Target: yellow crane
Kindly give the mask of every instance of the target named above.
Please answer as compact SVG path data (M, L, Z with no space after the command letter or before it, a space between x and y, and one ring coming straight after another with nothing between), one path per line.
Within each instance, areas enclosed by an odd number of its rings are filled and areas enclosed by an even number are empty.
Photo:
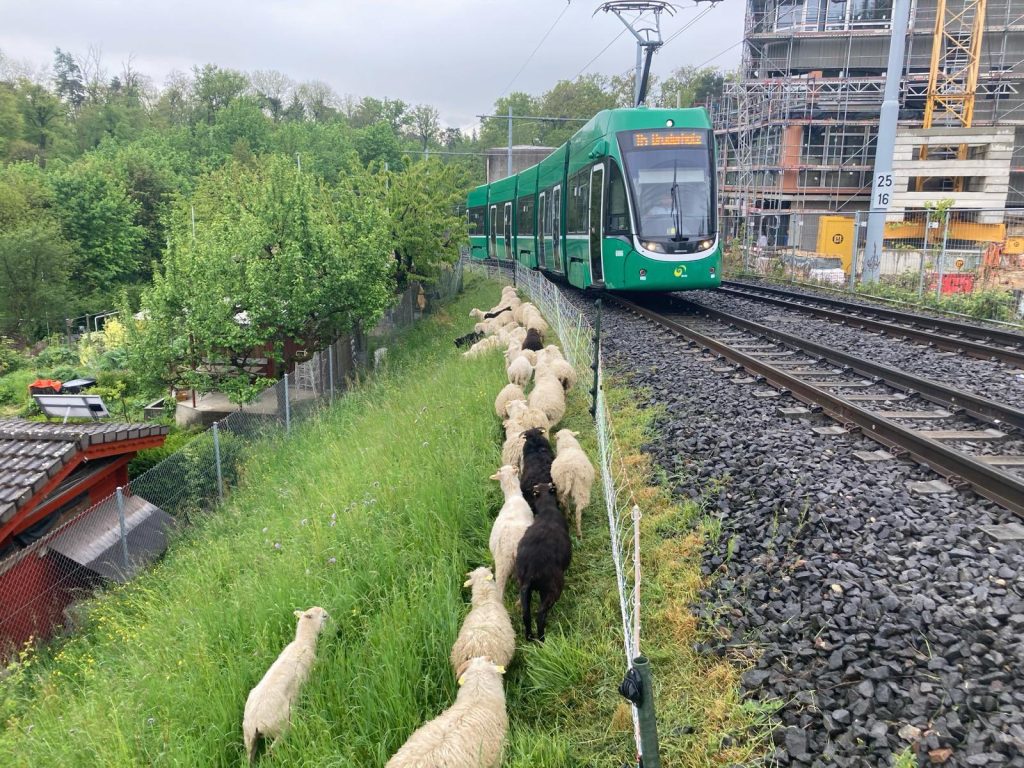
M980 66L981 49L987 0L937 0L936 17L923 129L932 128L936 119L961 127L971 127ZM957 159L967 159L968 144L959 144ZM955 177L954 191L963 191L963 177ZM927 159L928 146L920 146L920 160ZM918 177L917 190L923 190L924 177Z

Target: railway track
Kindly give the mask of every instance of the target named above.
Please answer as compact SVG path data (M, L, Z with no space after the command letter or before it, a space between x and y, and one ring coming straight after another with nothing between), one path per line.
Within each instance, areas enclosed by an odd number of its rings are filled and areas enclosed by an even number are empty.
M928 317L881 307L875 307L823 296L812 296L779 288L734 281L723 281L719 291L727 295L758 301L813 315L834 322L923 343L945 350L989 360L996 360L1024 369L1024 334L1000 329L975 326L941 318Z
M733 378L739 383L766 382L776 389L754 392L759 396L778 396L778 391L789 393L815 410L822 410L842 425L814 428L824 435L860 431L900 455L907 454L946 477L951 487L971 486L977 493L1024 517L1024 411L831 348L721 311L671 298L666 314L613 295L608 300L689 340L693 344L723 357L750 375ZM857 454L864 462L892 458L888 452ZM734 370L731 366L720 369L723 374ZM800 409L793 416L805 414L808 410Z

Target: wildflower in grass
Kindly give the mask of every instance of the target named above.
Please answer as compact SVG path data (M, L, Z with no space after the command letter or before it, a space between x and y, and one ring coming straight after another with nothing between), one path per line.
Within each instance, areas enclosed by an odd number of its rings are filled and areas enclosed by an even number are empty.
M308 524L308 520L307 518L303 518L300 522L301 525L304 526Z
M330 557L327 561L328 564L332 565L336 563L337 561L336 557Z
M281 543L279 542L275 542L273 546L274 549L276 550L280 550L281 548Z

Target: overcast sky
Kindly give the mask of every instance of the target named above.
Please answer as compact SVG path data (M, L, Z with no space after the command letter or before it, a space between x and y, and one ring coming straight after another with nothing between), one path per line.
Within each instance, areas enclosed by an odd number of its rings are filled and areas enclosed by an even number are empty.
M572 79L624 29L613 15L595 12L599 0L553 0L174 0L0 0L0 52L11 58L42 64L51 62L54 47L83 55L91 45L101 47L105 66L113 74L130 54L136 67L161 86L169 72L207 63L243 70L277 69L297 81L319 79L328 83L341 95L388 97L437 106L444 124L468 129L476 122L475 115L486 113L526 63L510 89L540 94L561 79ZM675 17L663 16L664 39L690 22L694 24L656 55L652 72L663 75L682 65L699 65L721 53L711 64L731 69L739 60L744 0L723 0L696 22L709 3L680 2ZM629 32L621 35L586 71L611 75L629 69L635 61L635 43ZM565 13L528 64L527 58L564 8Z

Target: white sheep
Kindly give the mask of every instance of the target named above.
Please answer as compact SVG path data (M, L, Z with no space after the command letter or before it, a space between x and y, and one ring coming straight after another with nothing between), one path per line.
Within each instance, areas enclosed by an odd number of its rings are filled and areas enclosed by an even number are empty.
M476 657L469 662L459 679L460 687L455 703L448 709L413 733L406 742L387 763L385 768L499 768L508 722L502 678L505 669L484 657Z
M530 362L531 366L535 366L538 359L537 354L534 350L524 350L522 347L522 341L517 339L510 333L510 340L507 349L505 353L506 365L509 365L517 357L521 355L525 357ZM526 329L520 329L525 335Z
M535 377L535 384L528 397L529 407L541 410L547 418L550 426L555 426L564 416L566 409L565 392L561 382L551 371L544 373L542 369L543 375Z
M529 383L533 375L533 367L525 355L519 355L508 365L506 371L509 382L524 387Z
M528 330L520 326L517 326L509 331L510 341L516 341L521 346L525 340Z
M480 356L492 350L500 348L508 343L507 334L500 332L494 335L488 336L476 342L470 349L463 353L463 357L472 359Z
M534 329L543 335L548 333L549 327L539 311L533 304L528 305L523 305L517 322L528 329Z
M490 479L498 481L504 494L504 503L493 524L489 539L489 547L495 562L495 582L498 593L503 595L508 576L514 572L516 555L520 540L528 527L532 524L534 516L532 510L522 494L517 471L513 465L503 465Z
M511 431L525 431L532 428L539 428L547 430L550 425L546 415L541 409L530 407L527 400L520 399L509 401L506 405L507 420L505 425L507 434Z
M495 400L494 408L497 415L503 422L509 417L506 408L508 403L514 400L521 400L525 401L526 396L521 386L510 383L501 390Z
M536 374L538 378L545 375L554 375L561 383L564 391L568 392L577 382L577 375L575 369L567 361L562 358L555 358L551 356L542 356L538 355L540 358L535 366Z
M570 509L569 504L570 499L575 507L575 524L578 537L582 538L581 522L583 509L590 504L590 494L595 475L595 469L576 439L579 433L566 429L562 429L556 433L556 443L557 453L551 467L551 475L557 491L559 500L567 513Z
M517 424L513 430L506 429L506 439L502 448L502 463L516 467L520 467L522 463L522 459L524 444L523 431Z
M259 682L250 692L244 708L243 729L244 744L250 763L254 761L260 739L273 739L271 746L288 730L292 708L315 660L317 639L328 617L327 611L320 607L312 607L305 611L293 612L298 619L295 639L287 645Z
M536 353L538 363L560 359L564 360L565 359L561 351L557 345L549 344Z
M503 666L510 662L515 651L515 633L503 601L504 582L499 585L489 567L481 567L470 572L464 586L472 588L471 601L472 608L465 619L450 654L450 660L456 676L460 676L466 665L474 657L484 656Z
M512 313L515 320L519 325L524 325L522 318L523 313L527 311L530 308L536 308L532 303L527 301L528 302L520 302L520 304L513 308Z

